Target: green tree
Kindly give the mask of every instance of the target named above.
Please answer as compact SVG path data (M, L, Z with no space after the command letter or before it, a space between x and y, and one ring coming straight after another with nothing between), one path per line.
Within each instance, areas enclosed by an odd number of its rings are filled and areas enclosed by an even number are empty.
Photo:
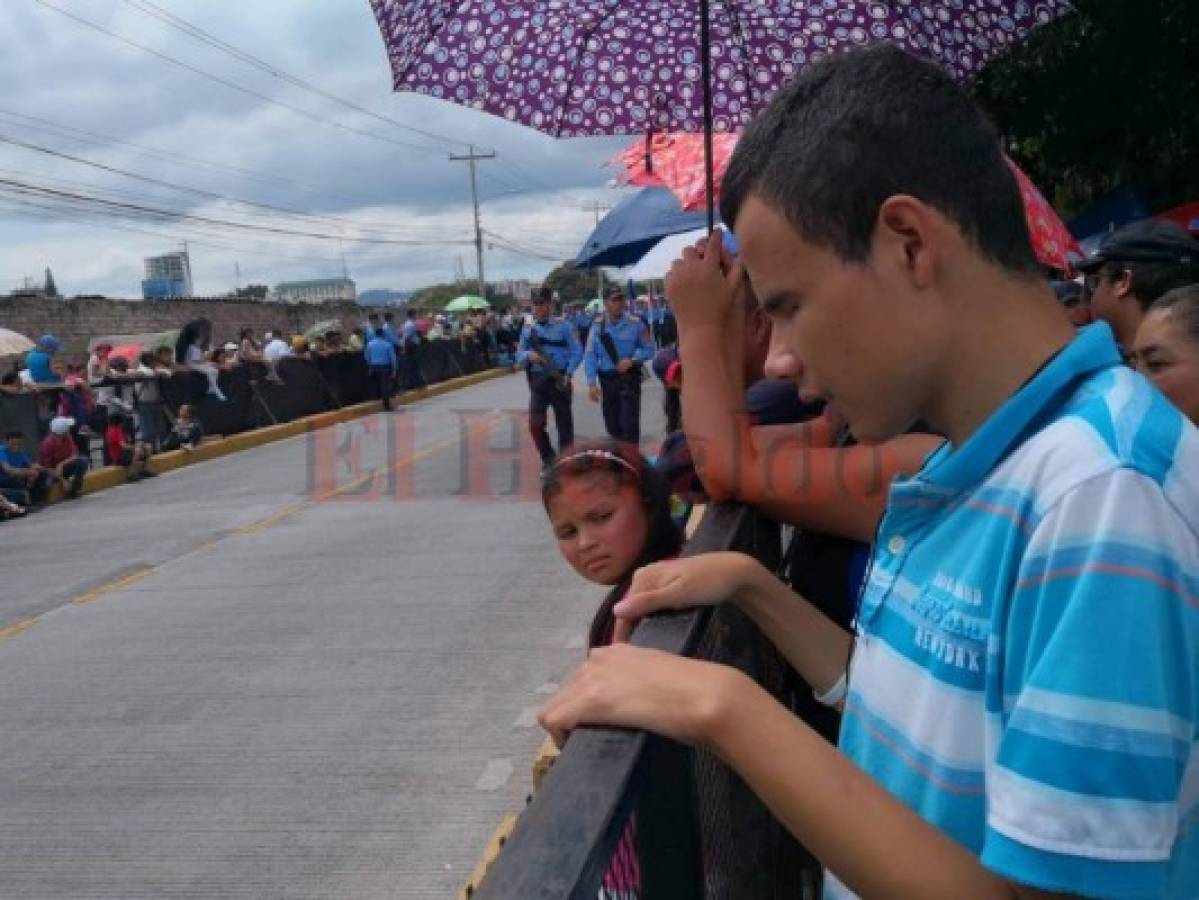
M453 282L432 285L420 289L413 293L408 302L409 305L419 309L429 309L442 310L448 302L457 297L466 294L475 294L477 286L474 282L462 283Z
M1126 185L1136 189L1155 212L1199 197L1199 10L1196 0L1075 0L1075 11L1036 31L1028 41L992 63L974 84L974 94L1004 134L1008 151L1059 210L1068 216L1078 213L1114 187Z
M587 300L595 296L597 288L597 277L593 269L580 269L571 262L567 261L554 268L545 278L542 283L552 291L556 291L562 301L567 303Z

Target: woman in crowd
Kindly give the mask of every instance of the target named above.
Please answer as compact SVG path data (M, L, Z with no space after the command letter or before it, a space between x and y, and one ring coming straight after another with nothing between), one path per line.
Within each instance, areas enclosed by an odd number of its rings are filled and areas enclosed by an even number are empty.
M1154 302L1139 326L1133 346L1132 360L1136 369L1153 381L1172 403L1194 423L1199 424L1199 284L1173 289Z
M611 441L574 447L544 472L542 484L543 502L562 556L583 579L611 588L596 613L590 626L588 644L591 649L612 643L615 638L628 635L615 633L613 608L627 592L636 568L678 555L683 537L670 515L668 491L664 480L635 449ZM600 896L636 900L640 893L640 870L635 847L635 820L631 819L603 878Z
M220 370L218 366L207 359L206 350L210 342L211 325L205 320L201 319L186 324L181 330L179 339L176 345L176 361L190 370L204 375L208 382L208 394L222 401L227 399L219 387L218 380Z
M101 384L108 378L110 371L110 362L109 355L112 349L112 344L104 340L95 345L86 365L86 379L92 389L94 402L97 407L103 407L106 415L108 405L116 396L116 390L113 386Z

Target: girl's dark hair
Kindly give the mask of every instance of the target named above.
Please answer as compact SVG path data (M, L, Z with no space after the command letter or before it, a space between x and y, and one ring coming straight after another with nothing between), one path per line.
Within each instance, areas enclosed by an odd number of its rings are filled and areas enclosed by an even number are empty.
M645 544L633 566L608 593L595 614L588 633L588 647L606 646L612 641L615 620L612 609L628 590L634 571L638 568L677 555L682 547L683 534L670 515L668 485L633 446L613 441L600 441L576 445L565 451L560 460L548 468L542 477L542 501L548 512L549 504L568 480L590 474L604 474L612 477L617 486L630 485L637 488L647 515L648 526Z

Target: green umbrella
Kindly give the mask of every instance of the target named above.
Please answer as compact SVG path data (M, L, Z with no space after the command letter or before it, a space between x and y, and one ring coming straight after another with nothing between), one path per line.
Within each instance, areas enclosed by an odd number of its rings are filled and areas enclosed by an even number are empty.
M472 310L490 310L490 304L484 299L475 295L462 295L451 300L445 307L445 312L464 312Z

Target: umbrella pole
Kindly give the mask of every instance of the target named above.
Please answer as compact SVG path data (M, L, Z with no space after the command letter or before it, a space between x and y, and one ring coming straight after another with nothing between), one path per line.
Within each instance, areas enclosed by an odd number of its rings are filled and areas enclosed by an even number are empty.
M714 190L713 130L709 18L709 0L700 0L700 35L701 67L703 86L703 115L704 137L705 175L707 218L707 225L709 233L713 232L715 221Z

